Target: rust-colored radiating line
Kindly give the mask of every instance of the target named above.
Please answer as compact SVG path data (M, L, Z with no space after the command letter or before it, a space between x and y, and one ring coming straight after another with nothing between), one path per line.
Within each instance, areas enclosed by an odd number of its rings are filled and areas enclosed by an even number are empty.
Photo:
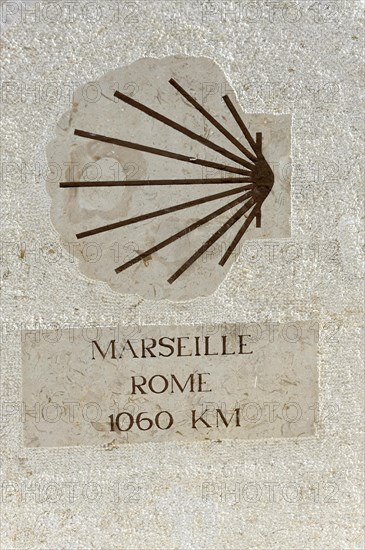
M215 194L206 196L201 198L186 202L180 204L155 211L117 222L96 228L78 234L75 236L79 239L87 237L104 232L116 229L125 226L170 213L202 204L207 202L216 200L242 192L248 189L252 189L253 185L247 185L239 188L232 189Z
M112 181L98 181L76 182L62 182L59 184L60 188L106 187L110 187L147 186L172 185L185 185L208 184L223 184L246 183L254 183L253 180L248 177L237 178L236 176L231 178L213 178L181 179L154 180Z
M119 267L115 269L116 273L120 273L136 263L151 255L157 251L165 247L184 236L210 221L216 217L244 201L250 197L252 193L245 193L245 194L237 198L194 223L171 236L153 247L135 257Z
M262 134L261 132L257 132L256 135L256 150L257 154L262 154Z
M223 256L219 263L222 266L226 263L228 259L241 239L251 223L258 213L256 209L254 209L249 215L240 229L233 240L231 244Z
M255 166L240 157L208 139L192 131L173 120L163 115L130 97L118 91L115 91L114 96L151 117L183 134L192 139L217 152L223 156L235 162L244 166L249 169L251 169Z
M256 204L252 198L242 207L213 234L192 256L167 280L171 284L183 273L213 244L235 223L251 208Z
M112 144L157 155L195 164L218 169L228 172L240 174L240 175L251 176L251 171L241 169L233 167L210 161L203 160L195 157L191 157L172 152L143 145L98 134L77 129L73 133L78 136Z
M228 96L229 95L226 95L222 97L226 104L237 123L244 135L246 139L251 146L255 153L257 152L257 146L255 141L252 137L249 131L244 123L235 107L232 102Z
M208 120L233 144L247 157L254 162L258 159L247 149L220 123L201 105L185 90L175 80L171 78L168 82L182 95Z

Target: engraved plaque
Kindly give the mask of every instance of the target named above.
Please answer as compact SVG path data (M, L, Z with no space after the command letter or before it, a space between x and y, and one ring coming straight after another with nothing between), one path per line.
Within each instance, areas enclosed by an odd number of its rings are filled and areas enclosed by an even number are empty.
M145 442L295 437L314 435L318 385L316 358L317 347L310 321L285 325L273 325L177 326L120 327L116 329L98 328L96 339L91 341L85 330L64 330L55 343L53 333L28 334L23 345L24 402L25 412L25 443L30 446L58 446Z

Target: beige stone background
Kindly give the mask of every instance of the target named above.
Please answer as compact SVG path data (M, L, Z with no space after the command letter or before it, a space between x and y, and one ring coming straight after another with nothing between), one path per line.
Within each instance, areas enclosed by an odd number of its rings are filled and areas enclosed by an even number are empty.
M1 546L7 549L69 548L178 549L356 549L362 547L362 448L363 374L361 354L362 274L361 100L363 3L358 1L265 1L255 2L148 1L104 2L2 2L2 113L1 122L2 160L2 395L1 440L2 447ZM59 238L49 219L50 200L45 188L46 166L45 148L62 113L71 106L72 90L116 67L147 55L157 57L174 54L211 56L223 67L245 111L293 115L292 236L288 241L252 241L213 296L176 304L117 295L104 283L88 280L78 270L77 263L59 246ZM59 449L26 449L23 444L21 415L18 410L22 397L20 353L20 329L99 325L289 321L313 320L314 331L319 326L320 393L318 435L308 439L157 444Z

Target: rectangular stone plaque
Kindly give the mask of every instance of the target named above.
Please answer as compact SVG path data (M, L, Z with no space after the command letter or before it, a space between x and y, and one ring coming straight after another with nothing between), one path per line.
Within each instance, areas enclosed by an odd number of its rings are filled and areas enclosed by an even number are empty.
M25 444L30 447L91 445L147 442L184 441L294 437L314 435L318 399L317 344L311 322L297 322L292 324L264 323L197 326L147 326L77 329L23 333L22 344L23 388L23 411Z

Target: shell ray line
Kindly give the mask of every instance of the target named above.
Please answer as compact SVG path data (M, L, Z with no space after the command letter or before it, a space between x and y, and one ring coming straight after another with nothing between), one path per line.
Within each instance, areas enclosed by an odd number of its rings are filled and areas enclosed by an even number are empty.
M244 135L246 139L252 148L255 151L256 155L258 151L258 147L255 141L251 135L249 131L232 102L228 95L222 96L227 106L237 123Z
M114 138L91 132L75 129L74 134L77 136L87 138L120 146L149 153L190 163L200 165L247 176L251 176L251 170L246 170L218 163L184 155L131 142Z
M211 184L224 184L247 183L254 183L251 177L244 177L240 178L236 177L230 178L213 178L181 179L143 180L138 180L126 181L122 180L118 181L117 180L103 181L70 182L60 182L60 188L73 188L96 187L110 187L147 186L170 185L195 185L200 184L204 185Z
M248 189L252 189L253 186L249 185L232 189L215 194L206 196L204 197L159 210L117 222L96 228L77 234L75 235L79 239L93 235L108 231L156 217L205 203L211 201L217 200L231 195L240 193Z
M244 205L230 218L189 258L167 281L171 284L183 273L213 244L234 224L251 208L256 204L252 198Z
M128 96L118 91L115 91L114 96L158 121L176 130L194 140L217 152L227 158L250 169L254 167L253 163L248 162L240 157L208 139L192 131L178 123Z
M254 218L258 216L258 212L256 207L250 214L247 218L242 226L236 235L229 247L223 256L218 265L224 266L228 259L231 255L252 222Z
M175 80L171 78L168 82L195 107L198 111L202 113L204 117L208 120L232 143L248 158L255 163L257 159L251 152L247 149L221 124L181 86Z
M197 221L174 234L168 238L130 260L124 264L115 269L116 273L119 273L125 270L131 266L172 243L180 238L185 236L196 229L212 220L213 219L218 216L237 205L245 201L251 197L251 193L249 192L244 194L223 206Z

